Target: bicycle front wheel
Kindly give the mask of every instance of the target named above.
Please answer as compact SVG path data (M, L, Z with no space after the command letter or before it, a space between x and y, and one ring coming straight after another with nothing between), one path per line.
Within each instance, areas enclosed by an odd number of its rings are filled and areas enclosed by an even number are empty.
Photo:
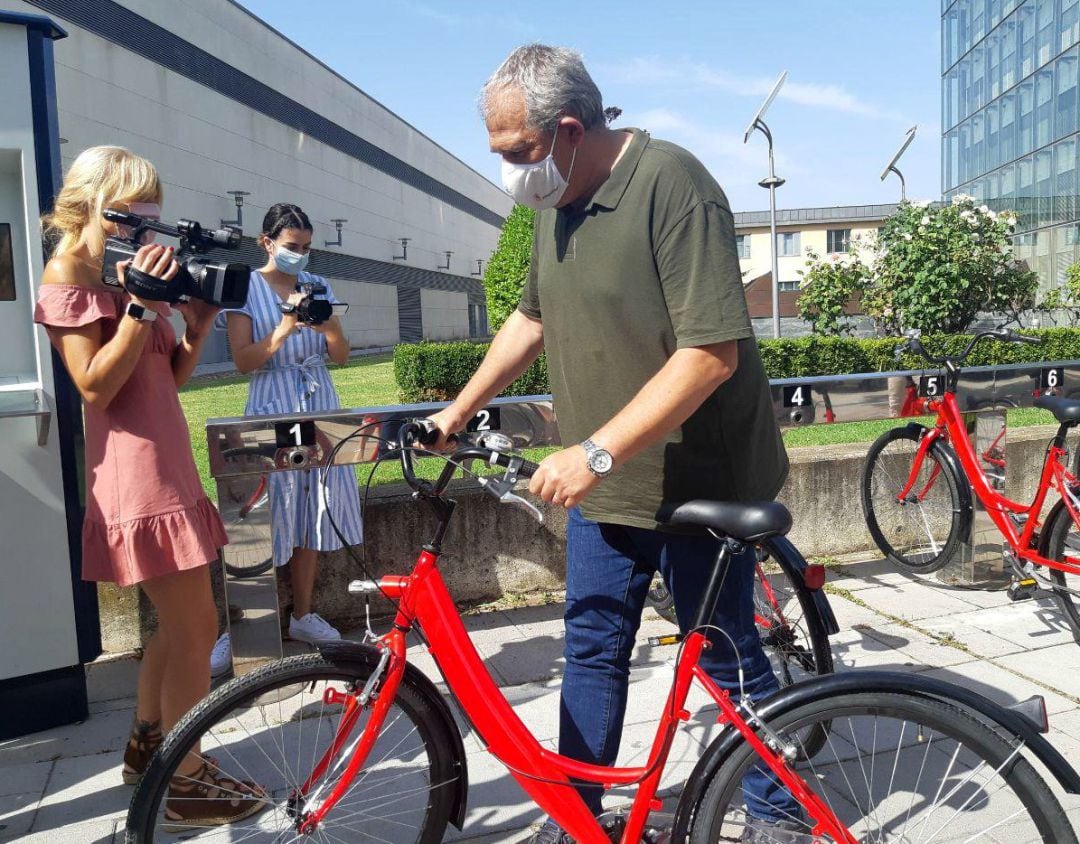
M338 782L367 725L369 707L351 717L342 693L362 688L370 675L370 669L341 667L316 654L307 654L271 663L217 689L177 723L136 789L128 816L127 844L177 840L207 842L243 841L252 843L308 840L299 828L306 815L317 810ZM365 765L340 801L327 814L311 836L314 841L347 841L356 840L432 844L442 841L451 813L459 771L441 718L405 676ZM177 771L190 769L192 754L200 752L212 774L225 781L255 783L265 795L256 813L232 823L220 824L229 807L210 820L193 799L169 797L171 789L186 784ZM244 796L226 789L212 795L215 810L221 810L224 798Z
M861 500L867 527L876 545L886 557L905 568L920 573L931 573L944 567L957 552L970 524L971 510L960 498L960 480L945 459L945 446L938 442L931 445L914 475L913 483L908 487L921 438L918 430L905 427L889 430L872 444L867 454L861 481Z
M903 694L849 692L806 703L768 721L783 741L798 748L800 737L823 721L830 723L825 744L815 754L800 754L792 769L858 841L879 844L958 844L962 842L990 842L1074 844L1077 840L1064 810L1031 764L1021 754L1022 744L1009 741L951 704ZM692 814L691 844L741 841L748 828L761 834L749 840L823 844L835 839L811 835L811 824L771 771L761 770L755 752L744 742L721 764ZM744 796L743 781L748 772L757 784Z

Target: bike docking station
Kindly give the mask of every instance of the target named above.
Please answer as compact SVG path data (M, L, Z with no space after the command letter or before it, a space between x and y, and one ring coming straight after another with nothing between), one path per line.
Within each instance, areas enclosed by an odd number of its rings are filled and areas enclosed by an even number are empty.
M447 405L443 402L305 414L211 419L206 423L211 473L217 483L218 505L231 540L222 553L235 674L239 676L283 654L278 591L272 560L270 492L276 474L322 468L333 453L333 465L369 464L385 455L402 419L426 416ZM782 429L817 424L910 419L913 423L925 413L926 401L944 392L945 374L935 369L772 380L771 389L775 416ZM1032 406L1035 396L1080 394L1080 361L964 368L957 386L957 400L965 415L972 440L997 492L1006 489L1006 409ZM971 531L953 560L936 575L944 583L958 587L1005 588L1011 580L1011 568L1005 564L1000 535L976 498ZM511 438L516 448L560 445L551 396L496 399L469 423L469 431L495 430Z
M771 384L778 421L784 426L889 420L918 422L927 414L926 403L944 394L947 374L938 368L921 370L773 380ZM1080 361L1059 361L963 368L956 386L956 401L963 412L969 436L993 490L1002 495L1006 488L1007 410L1034 406L1034 399L1041 395L1072 396L1080 394ZM945 585L974 588L1007 588L1014 579L1001 534L978 497L973 495L970 500L973 511L969 536L963 537L959 552L934 576Z
M430 415L448 403L444 402L363 409L207 420L210 473L216 479L219 509L231 542L222 551L228 624L231 637L234 676L239 676L284 655L276 574L274 569L270 504L276 474L323 468L333 453L333 465L368 465L388 454L403 420ZM469 431L497 431L513 440L515 449L560 444L550 396L496 399L469 422Z

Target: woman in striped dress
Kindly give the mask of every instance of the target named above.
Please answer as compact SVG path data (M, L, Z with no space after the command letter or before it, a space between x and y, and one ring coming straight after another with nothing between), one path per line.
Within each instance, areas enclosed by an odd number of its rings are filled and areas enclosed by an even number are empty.
M264 415L337 409L341 405L325 363L327 355L336 365L347 362L350 347L336 315L320 325L301 324L294 313L282 313L281 304L297 304L303 296L295 291L299 282L327 282L305 271L313 232L308 216L296 205L276 204L266 214L260 239L269 256L266 265L252 272L247 302L242 309L227 312L227 329L234 362L241 373L253 372L245 415ZM275 565L289 564L294 603L288 631L292 638L311 643L341 638L339 632L312 610L312 595L316 574L318 552L336 550L343 547L328 518L328 509L350 545L362 543L362 524L356 476L351 466L331 468L325 493L321 490L319 469L271 474L269 488L273 530L273 553ZM214 669L220 672L229 665L229 647L225 636L215 650ZM337 302L327 283L326 299Z

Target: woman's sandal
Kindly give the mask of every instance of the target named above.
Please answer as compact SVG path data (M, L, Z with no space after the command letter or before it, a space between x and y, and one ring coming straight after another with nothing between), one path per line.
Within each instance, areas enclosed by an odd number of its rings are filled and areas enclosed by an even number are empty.
M150 722L136 720L124 752L122 774L123 782L127 785L136 785L143 774L151 758L163 741L163 735L160 721Z
M207 761L203 761L199 769L191 775L175 775L171 778L165 808L163 828L167 831L182 831L187 828L228 825L245 819L264 809L268 805L265 792L253 782L236 780L212 771Z

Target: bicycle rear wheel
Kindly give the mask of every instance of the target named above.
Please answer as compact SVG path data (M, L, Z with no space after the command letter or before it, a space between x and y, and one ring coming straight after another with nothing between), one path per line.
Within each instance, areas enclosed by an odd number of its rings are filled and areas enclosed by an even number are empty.
M1080 531L1064 503L1060 500L1049 514L1044 530L1045 539L1040 548L1043 557L1080 566ZM1080 595L1074 593L1080 590L1080 576L1055 569L1044 569L1053 584L1052 588L1075 639L1080 643Z
M857 841L878 844L954 844L965 842L1075 844L1077 839L1065 812L1044 781L1015 745L951 704L903 694L849 692L804 703L768 722L784 741L798 746L799 736L825 720L831 725L826 742L816 754L806 754L792 765L802 780L848 829ZM689 842L696 844L739 841L747 828L760 827L762 821L751 819L743 792L742 779L760 761L748 744L741 743L718 768L693 813ZM834 841L831 837L814 837L801 809L793 810L786 791L768 793L779 782L772 772L761 771L767 800L753 805L753 818L780 820L789 828L767 827L756 840L806 844Z
M136 789L128 816L127 844L176 840L174 825L167 816L170 780L188 754L198 747L214 772L235 781L255 782L267 794L260 812L233 824L214 826L195 822L182 832L183 840L203 842L245 841L253 844L308 839L297 830L300 819L320 806L339 779L368 721L368 707L358 714L350 729L343 726L345 707L330 693L362 688L371 670L334 665L319 654L307 654L274 662L222 686L192 710L175 726ZM406 675L402 681L379 735L351 786L310 837L317 841L358 840L429 844L441 842L452 811L455 788L462 773L455 761L443 721ZM315 776L324 757L328 760L325 772Z
M782 688L808 677L832 673L834 667L826 625L820 614L812 592L801 582L794 582L777 563L771 561L766 552L759 552L754 594L755 621L763 647ZM678 624L672 597L666 588L661 577L657 574L650 587L647 601L659 615L673 623Z
M242 467L249 474L230 476L219 506L230 542L223 553L225 570L234 577L243 578L256 577L273 569L273 562L268 489L269 470L274 467L273 461L262 450L252 447L238 447L224 450L222 454L233 472Z
M931 573L944 567L957 552L970 524L971 510L960 496L961 482L946 459L945 446L936 441L927 451L908 493L900 499L908 483L921 438L918 428L903 427L887 431L872 444L867 454L861 481L861 501L868 530L880 551L893 562L918 573Z

